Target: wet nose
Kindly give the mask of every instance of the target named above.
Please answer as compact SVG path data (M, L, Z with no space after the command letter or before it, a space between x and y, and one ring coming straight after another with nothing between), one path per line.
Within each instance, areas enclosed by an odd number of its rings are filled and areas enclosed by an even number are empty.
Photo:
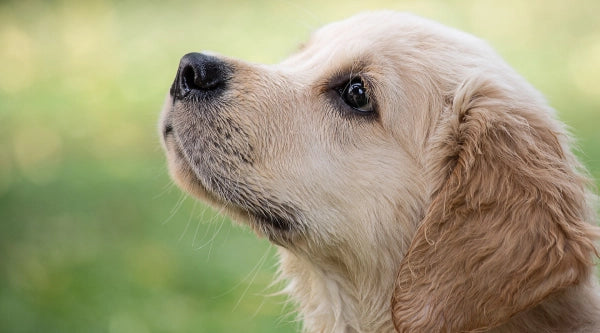
M225 87L225 83L231 70L225 62L216 57L207 55L200 53L189 53L181 58L176 78L171 88L170 92L173 97L181 98L191 93L207 93L216 91Z

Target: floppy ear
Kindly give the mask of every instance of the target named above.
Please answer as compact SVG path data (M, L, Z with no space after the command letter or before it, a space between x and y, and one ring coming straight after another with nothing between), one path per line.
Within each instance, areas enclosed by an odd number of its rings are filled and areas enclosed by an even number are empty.
M450 332L483 331L502 324L516 314L537 305L548 295L585 280L593 266L595 229L588 224L593 215L586 201L586 179L579 174L577 162L567 147L566 136L558 123L527 98L515 98L524 94L511 87L498 85L497 81L480 75L463 83L455 94L436 130L430 149L430 179L436 179L429 206L400 268L392 298L392 315L397 332Z

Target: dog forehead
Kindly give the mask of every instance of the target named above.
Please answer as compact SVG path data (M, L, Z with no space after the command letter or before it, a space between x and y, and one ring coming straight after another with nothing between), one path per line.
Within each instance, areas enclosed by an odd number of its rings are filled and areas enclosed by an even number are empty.
M354 39L361 40L368 38L380 39L400 30L412 30L411 28L426 24L426 20L414 15L408 13L388 11L377 11L375 12L364 12L339 21L330 23L322 27L315 32L313 37L316 39L337 40L337 39L350 41Z
M300 50L278 64L281 69L288 71L294 71L308 75L312 73L322 73L323 69L332 69L341 67L345 64L351 64L376 48L374 45L388 28L377 24L375 17L380 15L370 15L360 14L344 20L331 23L320 28L313 33L306 43L303 44Z
M440 46L451 44L455 46L462 45L465 49L473 48L473 44L481 43L478 39L468 34L427 19L409 13L389 11L377 11L358 14L343 20L328 24L315 31L299 51L283 61L279 65L284 68L300 71L306 73L321 72L325 68L330 69L361 61L369 63L388 56L395 58L404 53L410 53L418 48L422 56Z

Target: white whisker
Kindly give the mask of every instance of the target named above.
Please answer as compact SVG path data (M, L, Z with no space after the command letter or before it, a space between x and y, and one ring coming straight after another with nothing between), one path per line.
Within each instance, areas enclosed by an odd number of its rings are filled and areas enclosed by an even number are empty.
M171 210L170 214L162 223L162 225L166 225L176 214L178 212L182 205L188 197L186 194L182 193L181 192L180 198L176 203L174 207Z
M270 248L267 248L267 250L260 259L258 263L255 267L254 272L251 279L248 283L245 289L235 305L231 311L235 311L248 291L250 287L256 278L265 262L268 256Z

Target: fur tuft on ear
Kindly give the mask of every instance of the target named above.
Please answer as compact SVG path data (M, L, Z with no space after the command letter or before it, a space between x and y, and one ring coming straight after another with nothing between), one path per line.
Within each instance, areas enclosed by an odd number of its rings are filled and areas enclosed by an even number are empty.
M481 332L502 324L518 313L534 307L551 294L586 280L593 268L594 239L599 233L588 223L593 221L594 214L589 202L588 182L575 158L568 148L568 138L561 127L535 98L514 97L526 95L511 87L498 85L502 80L478 75L463 83L457 90L451 105L442 116L430 145L429 162L429 177L437 182L432 191L430 204L400 268L392 298L392 314L397 332Z

